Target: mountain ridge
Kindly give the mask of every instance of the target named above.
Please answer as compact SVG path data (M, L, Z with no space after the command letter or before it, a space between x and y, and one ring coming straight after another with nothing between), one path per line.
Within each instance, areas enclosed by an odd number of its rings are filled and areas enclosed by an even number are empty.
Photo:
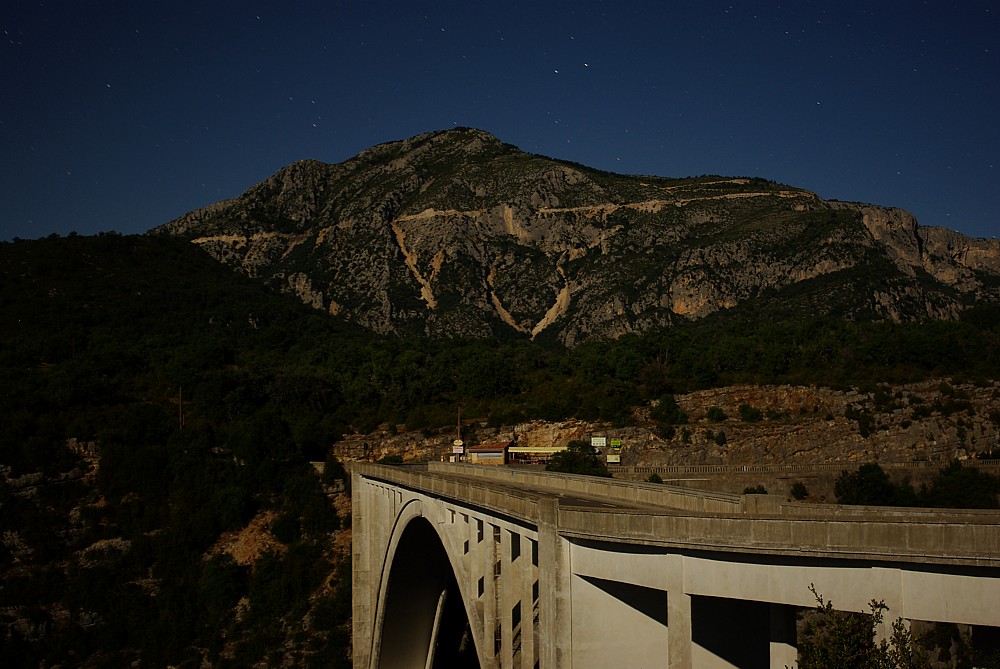
M478 129L458 128L376 145L337 165L308 160L294 162L239 196L189 213L150 232L189 239L220 261L323 310L381 334L446 336L516 336L548 338L570 347L592 336L615 337L730 310L780 305L789 313L837 313L851 319L954 318L972 303L1000 301L1000 241L970 238L945 228L921 227L908 211L875 205L825 200L806 190L758 178L709 176L680 178L620 175L524 152Z

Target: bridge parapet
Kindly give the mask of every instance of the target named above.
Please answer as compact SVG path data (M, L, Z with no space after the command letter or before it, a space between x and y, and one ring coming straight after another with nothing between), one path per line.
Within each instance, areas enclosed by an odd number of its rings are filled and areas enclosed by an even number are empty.
M546 471L516 468L485 467L474 465L432 462L427 464L430 471L475 478L496 483L506 482L530 488L561 492L565 494L607 498L639 504L702 512L739 512L743 509L745 496L666 485L639 483L599 477L570 474L556 474Z
M1000 568L1000 528L994 518L992 523L969 524L953 518L931 523L906 518L880 521L810 517L787 518L773 517L703 516L618 510L564 508L559 509L559 527L561 536L608 542L618 542L692 550L706 550L741 553L751 550L758 555L793 556L836 559L875 560L924 564L943 564Z
M462 500L469 504L494 511L499 515L513 517L534 523L538 516L538 497L526 491L500 488L496 485L497 480L468 474L487 467L474 465L462 465L462 477L441 476L449 471L431 465L427 467L387 466L368 463L355 462L349 464L352 474L390 482L409 488L419 490L446 498Z
M749 546L763 553L871 557L876 555L897 560L990 566L1000 566L1000 512L989 510L961 510L891 507L874 507L788 502L776 495L736 495L654 484L527 470L492 468L434 462L429 469L500 483L514 483L538 489L609 499L636 505L639 509L576 509L561 505L559 512L560 531L567 535L682 547L709 546L717 550L744 550Z

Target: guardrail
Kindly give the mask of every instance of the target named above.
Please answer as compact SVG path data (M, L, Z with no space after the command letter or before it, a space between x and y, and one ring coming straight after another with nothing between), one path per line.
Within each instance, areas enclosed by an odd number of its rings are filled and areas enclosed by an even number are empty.
M743 496L726 493L705 491L667 485L641 484L635 482L583 475L565 474L554 475L550 472L516 468L487 467L474 465L453 463L427 463L431 470L501 482L505 481L529 487L575 495L604 497L638 504L701 512L723 512L738 513L743 510Z
M703 465L626 466L610 464L606 467L614 474L650 474L655 473L659 475L694 474L751 474L755 473L766 474L851 471L871 461L807 464L776 464L730 465L723 464ZM948 461L917 461L915 462L877 462L884 470L917 470L940 469L948 465ZM963 466L969 466L1000 475L1000 460L961 460Z

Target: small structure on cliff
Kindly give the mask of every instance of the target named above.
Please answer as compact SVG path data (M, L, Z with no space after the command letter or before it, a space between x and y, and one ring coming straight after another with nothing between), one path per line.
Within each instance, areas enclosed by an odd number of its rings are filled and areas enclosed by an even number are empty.
M513 445L513 441L498 442L500 443L467 447L468 460L471 464L492 465L502 465L507 464L507 457L508 449Z

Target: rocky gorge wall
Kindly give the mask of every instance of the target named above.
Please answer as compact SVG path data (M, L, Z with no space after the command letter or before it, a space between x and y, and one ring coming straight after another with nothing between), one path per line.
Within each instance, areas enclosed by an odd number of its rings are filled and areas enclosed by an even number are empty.
M676 395L677 406L688 415L688 422L667 427L651 421L648 406L634 410L634 425L616 428L602 423L571 420L555 423L536 421L498 428L486 426L485 420L464 423L462 437L470 445L512 440L519 446L563 445L573 440L601 436L622 440L622 476L644 479L652 472L682 467L702 467L703 473L682 476L692 484L741 493L744 487L772 480L783 494L787 477L779 468L789 465L797 471L816 470L808 478L819 489L832 491L832 480L844 469L853 470L865 462L879 462L894 476L909 476L916 482L932 476L951 459L965 460L1000 450L1000 382L981 385L935 380L900 386L882 386L871 392L799 386L734 386ZM455 427L433 434L410 433L401 425L393 435L387 428L365 435L353 435L333 445L334 454L341 460L375 460L392 454L406 461L438 460L450 454ZM719 478L710 470L714 466L727 473L726 489L705 479ZM733 477L733 467L761 467L760 471ZM722 420L710 420L709 410L714 408L723 412ZM740 405L748 406L747 417L741 416ZM894 474L894 465L907 465Z

